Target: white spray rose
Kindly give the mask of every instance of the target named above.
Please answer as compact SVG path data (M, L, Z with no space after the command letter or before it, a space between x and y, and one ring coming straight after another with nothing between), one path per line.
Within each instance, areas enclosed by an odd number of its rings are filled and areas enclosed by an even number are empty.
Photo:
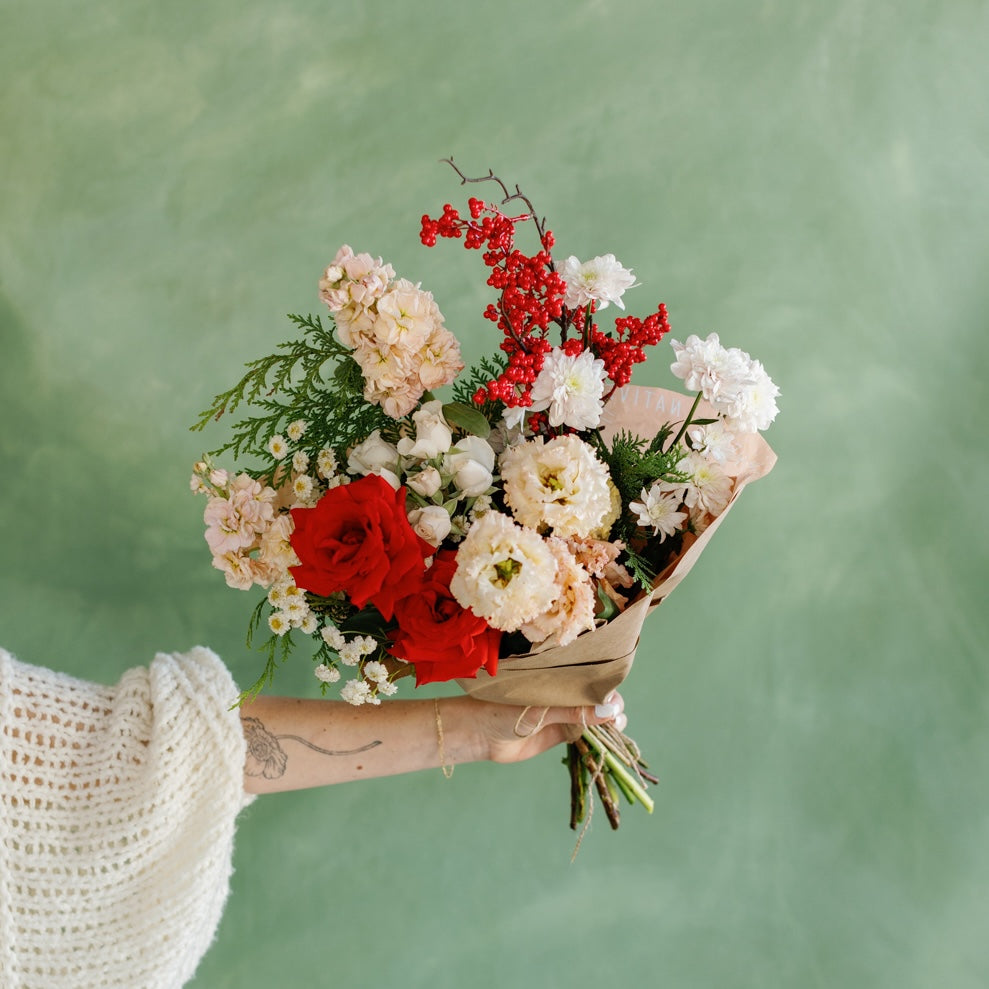
M434 547L438 547L450 532L452 527L450 515L443 507L434 505L412 510L407 514L410 524L417 535Z
M436 467L428 466L421 471L406 478L407 487L423 497L428 498L435 494L441 488L442 478Z
M492 486L495 461L495 452L487 441L477 436L470 435L465 437L452 447L445 458L445 468L452 476L455 487L466 497L476 497L486 492Z
M397 450L403 456L426 460L432 459L448 451L452 443L452 431L442 415L442 403L437 400L426 403L411 416L416 425L416 438L404 437L398 441Z
M351 449L348 455L348 469L353 474L366 475L372 473L379 474L384 469L391 471L398 466L399 455L396 447L382 439L378 430L374 430L364 441Z

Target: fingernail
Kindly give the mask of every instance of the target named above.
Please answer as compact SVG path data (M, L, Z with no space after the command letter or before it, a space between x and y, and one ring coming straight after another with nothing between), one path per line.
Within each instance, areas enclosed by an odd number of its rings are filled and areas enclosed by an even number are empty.
M623 712L615 718L614 726L619 732L623 731L627 726L628 721L627 717Z
M596 717L601 718L612 718L619 712L618 704L610 703L596 705L594 711Z

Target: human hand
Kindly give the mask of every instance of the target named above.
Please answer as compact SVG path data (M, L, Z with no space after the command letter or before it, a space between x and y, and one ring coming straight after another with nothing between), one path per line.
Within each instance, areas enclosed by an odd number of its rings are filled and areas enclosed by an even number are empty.
M518 762L532 757L560 743L573 741L578 738L586 727L612 722L620 732L627 726L627 719L624 713L624 700L617 691L611 694L604 705L580 707L524 707L476 701L475 716L484 758L501 763Z

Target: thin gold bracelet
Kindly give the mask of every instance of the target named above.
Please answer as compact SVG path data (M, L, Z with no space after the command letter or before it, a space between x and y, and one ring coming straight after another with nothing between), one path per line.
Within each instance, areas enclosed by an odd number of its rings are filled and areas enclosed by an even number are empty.
M440 758L440 767L446 779L450 779L454 772L454 766L445 764L447 763L444 745L444 737L442 721L438 699L434 698L434 707L437 736L438 749Z

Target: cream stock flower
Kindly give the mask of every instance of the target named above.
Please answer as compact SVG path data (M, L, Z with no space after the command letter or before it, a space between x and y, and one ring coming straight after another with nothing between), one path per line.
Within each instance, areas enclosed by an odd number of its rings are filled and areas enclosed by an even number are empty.
M508 517L496 511L489 511L472 524L457 553L457 568L450 585L451 592L457 601L496 628L512 632L549 608L556 594L556 560L543 539L534 531L517 525Z
M319 280L319 296L332 313L350 315L369 308L386 292L389 283L395 276L395 269L389 264L384 264L380 258L372 258L370 254L355 254L349 245L344 243Z
M207 526L205 538L215 556L251 548L271 524L275 516L273 503L276 496L276 491L245 474L240 474L230 482L229 494L226 498L214 497L208 500L204 513L204 521Z
M595 428L599 425L603 409L605 369L604 361L595 357L592 351L586 350L575 356L568 355L561 348L555 348L545 358L543 366L531 389L532 411L547 410L550 424L554 428L564 424L578 430Z
M506 449L499 461L506 500L520 524L540 531L548 527L557 536L586 536L597 529L612 509L612 501L607 470L587 444L574 435L565 435L546 441L540 437Z

